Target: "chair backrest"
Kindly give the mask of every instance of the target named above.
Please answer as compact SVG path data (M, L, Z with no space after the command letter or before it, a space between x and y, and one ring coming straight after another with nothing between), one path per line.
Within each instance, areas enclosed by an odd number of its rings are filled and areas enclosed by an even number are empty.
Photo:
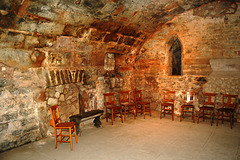
M57 124L61 122L61 119L60 118L58 105L53 105L55 106L50 107L51 118L52 118L50 121L50 125L54 127L56 127Z
M106 93L104 94L105 106L107 110L107 107L114 106L115 106L115 93Z
M137 104L137 102L141 102L142 100L142 90L135 90L134 93L134 100Z
M223 94L222 104L222 108L231 108L235 109L236 105L236 103L238 95L227 94Z
M173 103L174 105L175 97L175 91L163 91L163 102L166 103Z
M195 101L195 92L182 92L182 100L183 104L187 104L194 105Z
M203 106L211 106L215 108L216 100L216 95L218 94L214 93L203 93Z
M119 99L120 103L122 103L126 102L130 103L131 98L130 97L130 91L119 91Z

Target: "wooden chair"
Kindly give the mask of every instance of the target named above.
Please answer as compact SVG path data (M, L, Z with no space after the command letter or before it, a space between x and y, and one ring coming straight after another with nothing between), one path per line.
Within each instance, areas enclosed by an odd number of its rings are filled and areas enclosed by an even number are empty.
M164 114L164 118L166 114L171 114L172 116L172 120L174 120L174 107L175 95L175 91L164 91L163 94L163 102L161 104L160 119L162 118L162 114Z
M122 111L122 107L120 106L116 106L115 101L115 93L105 93L104 96L105 103L106 113L106 122L108 122L108 118L111 118L112 120L112 124L113 126L113 121L114 121L116 116L119 114L120 114L121 121L123 124ZM109 110L111 115L110 117L109 112Z
M202 118L203 118L203 122L205 119L204 120L205 116L205 115L209 115L211 120L211 127L214 119L214 115L216 100L216 95L218 94L214 93L203 93L203 103L201 107L199 107L198 119L197 123L199 123L199 119Z
M194 124L195 122L195 108L194 110L195 104L195 92L182 92L182 99L183 103L181 107L181 111L180 122L181 122L185 115L185 113L191 113L192 115L192 119Z
M134 93L134 100L136 107L136 117L138 112L139 113L144 114L144 118L145 120L145 116L146 112L149 112L151 117L151 109L150 102L143 101L142 98L142 90L135 90Z
M61 122L60 116L59 113L58 105L55 105L50 108L51 117L50 124L50 125L54 127L55 145L55 150L57 147L57 143L58 141L60 145L63 142L70 142L71 146L71 150L73 150L72 143L72 137L73 131L75 136L76 142L77 143L78 143L77 138L75 122ZM68 139L65 139L66 138Z
M119 97L120 105L123 106L124 112L124 120L126 120L126 114L128 114L128 115L132 113L133 114L135 119L136 119L136 108L135 103L131 102L130 91L119 91Z
M217 117L217 121L216 126L218 126L219 117L221 116L222 123L223 123L224 117L229 117L230 119L230 126L232 130L232 127L234 118L234 114L236 106L236 103L238 95L227 94L223 94L222 103L222 107L217 110L218 112Z

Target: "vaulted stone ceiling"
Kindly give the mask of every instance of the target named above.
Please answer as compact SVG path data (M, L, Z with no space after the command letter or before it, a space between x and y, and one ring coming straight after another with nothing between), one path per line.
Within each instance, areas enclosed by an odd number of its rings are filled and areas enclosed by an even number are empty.
M104 31L108 31L114 33L119 33L134 36L138 36L143 32L146 34L152 34L167 22L176 16L188 10L190 10L211 2L217 3L219 1L211 0L20 0L1 0L0 7L0 28L12 28L17 29L19 24L23 21L27 21L32 20L40 22L47 21L70 25L73 26L79 26L87 28L92 27ZM219 13L235 9L233 5L236 1L240 2L240 0L227 0L220 8ZM206 9L204 14L206 15Z

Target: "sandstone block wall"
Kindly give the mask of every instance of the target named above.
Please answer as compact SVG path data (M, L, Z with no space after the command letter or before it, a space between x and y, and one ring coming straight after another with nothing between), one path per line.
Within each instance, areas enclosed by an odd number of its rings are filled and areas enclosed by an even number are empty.
M113 34L92 28L82 28L81 32L75 33L80 28L67 25L64 27L57 25L50 25L48 22L37 25L35 20L24 22L14 28L0 28L0 64L2 65L0 82L1 92L1 106L0 123L1 127L0 134L0 139L1 151L3 151L47 136L50 116L49 111L49 107L54 104L58 104L61 106L68 106L72 109L63 109L61 113L63 120L67 120L70 115L79 113L79 100L78 93L82 96L81 103L86 110L99 109L104 109L103 100L103 93L113 91L117 92L123 88L127 89L131 88L132 57L135 53L134 50L139 48L143 40L138 37L120 34ZM70 90L72 84L77 85L72 95L68 95ZM62 93L57 89L64 87ZM10 97L9 101L6 97ZM33 30L32 26L36 27Z
M240 40L240 24L239 13L240 15L239 5L235 13L222 15L219 12L219 4L214 2L203 6L207 8L216 8L212 10L204 10L202 7L186 12L170 21L158 31L149 39L144 44L139 55L137 55L134 66L135 68L133 76L134 78L134 88L141 89L144 91L144 96L153 102L153 107L157 109L161 100L161 90L174 90L178 92L177 95L182 91L195 91L197 94L198 104L201 104L203 92L213 92L218 94L217 102L219 108L221 105L221 95L225 93L230 94L237 94L240 99L239 82L240 71L239 66L240 48L239 44ZM171 76L168 71L169 63L169 50L173 42L174 37L178 37L182 45L182 76ZM177 115L179 112L179 105L182 99L179 99L175 107Z
M48 1L37 0L39 2L25 1L22 7L10 14L0 16L0 34L0 113L0 147L2 151L45 137L49 128L49 107L54 104L69 106L61 113L65 120L69 115L77 113L79 105L77 94L81 94L80 104L84 104L84 109L90 110L95 109L104 109L103 98L103 92L115 92L118 104L118 91L139 89L143 89L143 98L152 102L152 109L159 110L163 90L176 90L176 114L179 114L179 108L181 104L181 91L195 91L197 95L196 104L201 104L201 97L203 92L218 92L218 104L222 93L239 94L239 80L240 34L239 4L227 12L224 11L232 7L220 1L207 4L201 7L186 12L174 18L173 12L169 12L168 23L164 25L160 24L157 31L152 35L150 33L138 32L131 27L126 27L110 22L94 22L93 18L86 15L79 17L72 13L82 11L72 5L68 7L68 2L62 1L64 5L60 6L55 2L50 5L44 4ZM182 44L182 76L169 76L169 50L176 36ZM116 14L126 14L134 11L121 13L124 9L120 7L114 8L111 12L111 6L116 2L112 1L102 10ZM136 16L133 20L138 21L142 19L148 23L150 23L149 17ZM178 6L176 11L183 13L184 9ZM71 71L83 71L84 75L79 73ZM117 17L126 21L127 17ZM47 9L42 12L41 7ZM15 7L20 7L17 2ZM153 24L147 24L145 28ZM101 6L100 1L97 6ZM166 8L171 9L171 5ZM185 6L188 10L190 6Z
M42 76L43 70L38 70L30 69L23 72L18 71L1 63L0 64L0 103L0 151L16 147L32 141L39 140L39 139L47 136L47 132L48 128L47 113L45 102L45 95L44 90L45 82Z

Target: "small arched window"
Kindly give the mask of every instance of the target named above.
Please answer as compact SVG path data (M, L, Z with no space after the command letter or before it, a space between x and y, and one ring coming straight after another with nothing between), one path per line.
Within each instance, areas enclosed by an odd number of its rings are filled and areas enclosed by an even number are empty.
M169 41L168 45L169 51L168 50L169 55L168 68L168 75L171 76L178 75L182 75L182 45L180 41L177 36L172 37Z

